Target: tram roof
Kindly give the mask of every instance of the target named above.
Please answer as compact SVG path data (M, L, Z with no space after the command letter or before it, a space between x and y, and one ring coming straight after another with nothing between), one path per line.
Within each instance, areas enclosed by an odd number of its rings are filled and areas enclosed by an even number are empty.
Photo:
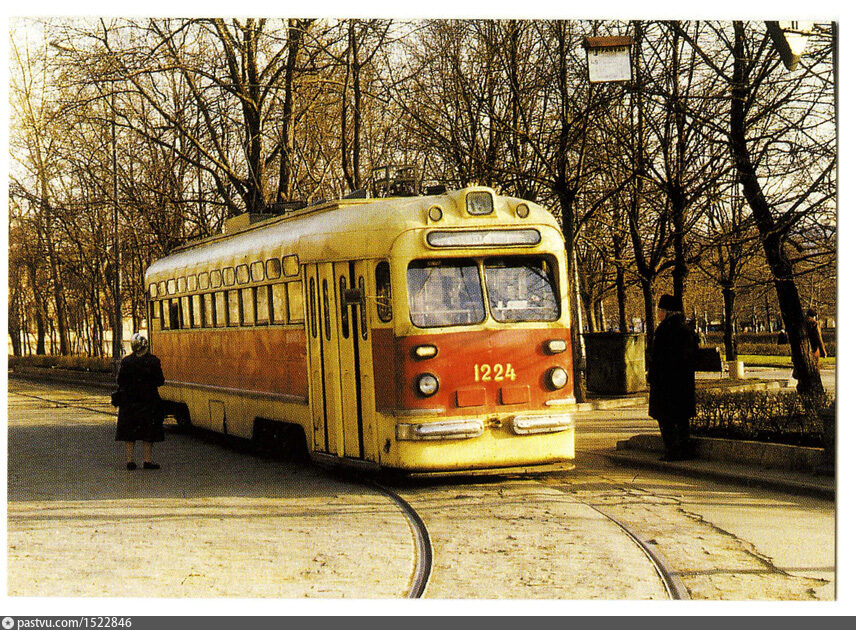
M364 199L343 199L308 207L280 216L250 224L239 231L217 235L189 243L173 250L169 255L154 262L146 271L146 282L172 277L179 268L202 269L219 265L247 263L291 253L298 255L301 260L323 259L331 260L382 257L390 252L394 242L404 231L431 228L439 229L472 227L487 228L522 227L526 225L550 225L558 229L557 221L546 209L530 201L497 195L487 187L469 187L434 196ZM493 197L494 211L489 216L470 216L465 208L467 193L489 191ZM428 218L428 210L438 206L443 212L443 218L436 222ZM519 204L527 204L530 214L523 220L515 214Z

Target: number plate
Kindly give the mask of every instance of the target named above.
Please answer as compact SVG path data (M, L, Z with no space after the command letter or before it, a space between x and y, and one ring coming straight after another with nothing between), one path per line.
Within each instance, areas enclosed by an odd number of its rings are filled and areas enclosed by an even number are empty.
M474 382L501 381L516 381L516 374L512 364L508 363L504 364L497 363L495 364L475 364L473 368Z

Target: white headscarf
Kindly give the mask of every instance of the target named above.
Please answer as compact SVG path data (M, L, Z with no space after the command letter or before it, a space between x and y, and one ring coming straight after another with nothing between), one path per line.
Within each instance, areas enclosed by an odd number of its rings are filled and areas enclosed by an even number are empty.
M137 355L141 355L145 354L148 350L148 341L146 337L139 333L135 333L132 337L130 343L132 351Z

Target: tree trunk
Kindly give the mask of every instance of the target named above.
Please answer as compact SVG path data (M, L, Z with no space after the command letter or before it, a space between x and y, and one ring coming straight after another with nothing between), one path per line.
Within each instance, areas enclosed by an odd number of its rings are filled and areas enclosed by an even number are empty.
M279 180L277 200L283 202L291 200L293 195L294 183L291 160L293 159L295 135L295 121L294 100L295 84L294 80L297 58L306 24L305 20L289 19L287 41L288 56L283 85L283 99L281 135L281 153L279 169Z
M654 308L653 278L640 277L640 286L642 291L645 316L646 347L651 348L653 341L653 337L657 324L655 317Z
M70 342L67 318L67 307L64 293L64 289L59 268L59 262L56 257L50 237L46 237L46 241L48 245L48 260L50 268L58 334L59 334L59 350L61 355L68 355L70 352Z
M358 58L358 50L356 36L355 32L351 32L351 40L353 71L353 95L354 99L352 159L353 189L355 190L361 187L360 161L361 143L360 144L362 104L361 103L362 98L361 85L361 67Z
M626 282L624 270L619 261L621 254L621 244L617 235L613 234L613 243L616 266L616 297L618 309L618 324L620 332L624 333L628 332L626 310L626 303L627 299L626 292Z
M18 357L22 355L21 342L21 334L22 330L19 314L19 308L20 296L16 294L9 304L8 313L8 318L7 327L9 336L12 344L13 356Z
M723 326L725 352L727 361L733 361L737 359L736 346L736 340L734 334L734 305L735 293L732 285L724 285L721 290L722 291L724 311Z
M44 300L41 297L37 288L39 285L36 279L36 269L35 264L28 264L27 268L30 285L33 292L34 304L37 332L36 355L45 355L45 321L46 317Z
M750 207L760 234L768 265L773 276L778 300L791 348L791 355L798 384L797 391L804 395L822 395L824 390L821 382L818 364L811 352L804 315L798 291L793 279L793 267L783 248L783 239L759 182L746 140L745 129L746 112L744 105L748 96L744 49L745 35L743 23L735 20L734 77L730 113L730 132L729 139L743 193Z

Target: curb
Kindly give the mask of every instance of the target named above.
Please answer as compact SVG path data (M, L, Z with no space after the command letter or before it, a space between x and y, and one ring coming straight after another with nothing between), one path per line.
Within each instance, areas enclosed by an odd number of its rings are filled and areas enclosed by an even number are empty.
M595 399L585 403L578 403L576 406L576 411L584 411L603 410L627 407L641 406L647 404L648 398L646 395L629 398L613 399Z
M653 454L625 451L621 453L599 451L598 453L616 464L634 466L702 479L711 479L753 487L759 487L771 490L826 499L835 500L836 492L833 478L827 481L804 474L787 473L787 471L766 470L735 464L722 465L722 463L697 460L670 462L659 461L659 454Z
M24 380L30 379L34 380L83 385L102 388L110 388L115 387L115 380L109 374L80 371L57 368L20 368L8 371L8 378L14 378Z
M737 465L755 467L766 470L778 470L788 474L813 474L829 462L823 448L755 441L698 436L693 436L691 441L698 461L714 462L725 465ZM615 450L653 453L659 456L663 451L662 437L655 434L640 434L617 442Z

